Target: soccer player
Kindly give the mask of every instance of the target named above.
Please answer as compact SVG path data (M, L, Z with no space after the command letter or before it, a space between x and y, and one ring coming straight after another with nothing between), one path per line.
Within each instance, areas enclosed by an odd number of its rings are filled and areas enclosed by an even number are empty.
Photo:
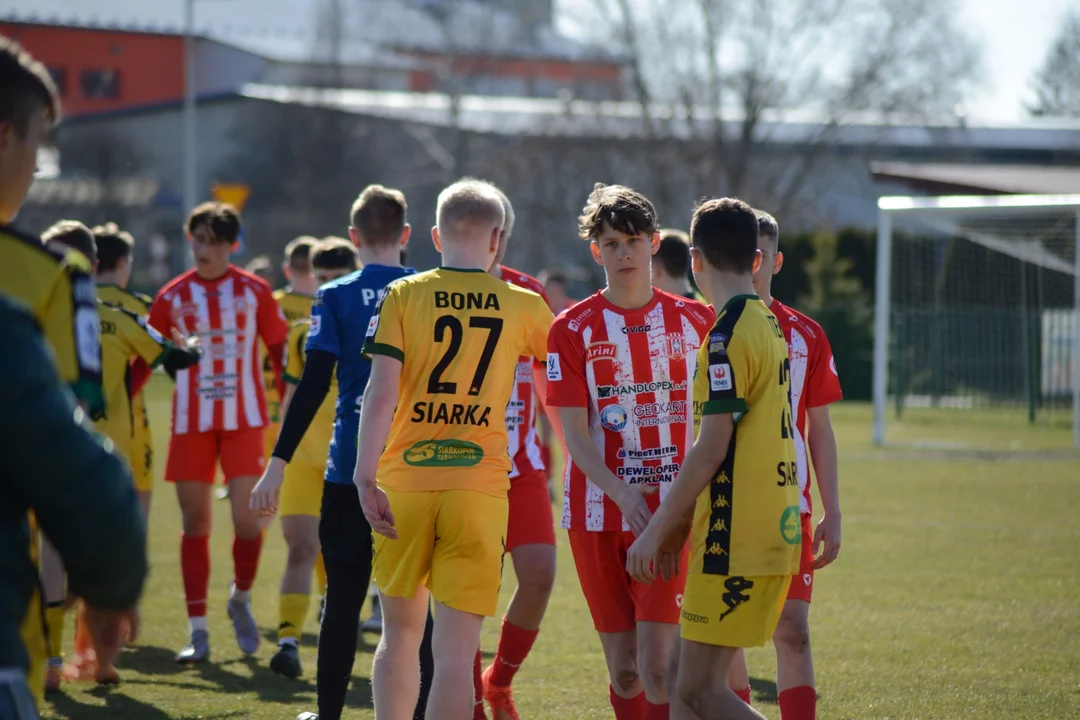
M652 282L655 287L670 294L700 301L699 296L695 293L691 283L691 260L689 236L684 232L673 229L661 229L660 234L660 242L652 266Z
M190 627L190 642L175 658L181 663L204 662L210 653L206 606L210 567L209 546L212 485L218 460L226 481L232 488L230 500L235 535L233 545L234 575L228 606L239 648L246 653L255 653L261 637L251 610L250 593L256 575L263 537L260 519L249 507L249 495L265 464L264 428L268 424L256 341L262 339L280 375L288 327L267 283L229 263L229 255L236 250L241 217L230 205L209 202L195 207L187 219L186 230L197 265L161 288L150 310L150 324L167 336L175 330L200 338L204 353L198 366L177 372L170 443L164 479L175 484L182 515L181 563Z
M326 607L320 631L317 677L319 715L304 713L302 719L339 720L355 659L359 617L371 575L372 535L362 511L351 473L356 464L359 413L372 364L361 353L369 320L388 283L415 272L400 265L401 252L410 238L406 199L400 191L373 184L363 190L351 208L349 234L363 262L362 270L320 288L314 303L303 372L291 396L274 453L251 498L251 506L260 513L276 513L285 470L331 388L336 373L338 388L333 435L330 445L320 512L319 537L328 576ZM430 687L430 633L426 642L427 662L421 654L425 690Z
M707 201L696 210L691 225L694 270L701 288L720 313L700 351L693 396L697 437L666 497L628 553L625 570L640 583L654 580L658 565L663 578L675 569L677 554L690 524L685 521L692 508L692 556L683 603L673 715L691 718L762 718L724 682L738 648L762 645L772 636L793 573L798 566L800 542L798 492L789 395L789 364L786 345L778 322L754 291L752 276L761 261L757 247L757 216L743 201L724 198Z
M643 529L659 499L665 497L692 441L689 386L695 370L696 354L713 316L702 304L662 292L651 286L650 263L659 243L656 212L646 197L628 187L596 185L579 219L580 236L588 242L593 259L605 269L607 287L559 316L550 332L547 404L558 407L571 460L565 484L562 526L567 529L578 576L605 654L610 681L609 697L617 719L668 718L667 663L676 638L684 575L648 586L630 580L624 570L627 547Z
M84 409L94 418L105 412L101 383L101 363L97 308L89 262L76 252L62 255L44 249L38 238L23 234L10 225L24 200L34 176L38 149L61 114L59 99L47 69L14 42L0 36L0 216L0 293L17 301L29 309L44 332L62 380L71 386ZM30 657L28 682L39 705L43 700L47 644L41 616L41 597L36 589L26 608L21 634ZM38 565L38 534L33 517L29 521L29 563Z
M771 279L783 267L783 254L779 249L779 226L771 214L758 210L758 246L763 260L754 277L755 291L776 317L787 341L790 360L791 404L795 421L794 434L802 539L799 570L793 578L773 639L777 657L777 679L778 701L783 720L812 720L816 715L816 693L809 633L809 612L815 571L835 561L840 548L841 530L836 442L827 406L843 398L830 344L821 326L805 315L783 304L771 295ZM744 656L739 652L732 667L728 682L744 701L750 702L749 677ZM811 460L824 508L822 519L813 532L810 481Z
M545 290L545 294L554 313L559 314L579 301L567 295L567 288L569 284L569 279L565 273L557 270L545 270L540 273L539 279Z
M98 300L124 309L143 319L147 318L152 300L149 296L128 289L133 266L134 239L129 232L121 230L114 222L92 228L97 255L95 276ZM135 485L144 516L148 519L153 482L153 446L144 393L138 391L132 398L132 415L131 420L133 429L131 462ZM137 363L132 369L133 377L142 365Z
M186 345L179 347L166 340L140 317L118 307L106 304L99 299L98 308L100 321L104 396L106 401L105 415L94 423L97 431L112 440L118 453L132 466L137 459L134 455L133 417L130 362L134 358L141 358L151 369L161 363L172 373L199 362L199 353L197 347ZM59 559L49 545L49 553L43 553L43 575L47 578L54 573L59 580L58 584L46 583L46 618L49 634L49 653L46 690L59 688L64 617L63 569ZM41 238L47 248L61 252L76 251L88 259L95 271L98 265L95 239L88 227L76 221L60 221L46 231ZM100 664L89 653L88 637L84 631L76 635L76 656L70 668L73 677L94 677L100 683L115 683L120 679L113 666ZM50 593L50 585L59 588Z
M545 366L532 357L523 356L519 359L511 398L506 410L508 450L512 465L508 496L509 516L505 550L511 554L518 586L503 618L498 648L492 663L482 674L476 718L483 717L483 700L491 705L495 720L517 719L518 715L513 702L510 685L535 642L553 588L556 566L555 534L546 466L543 461L536 423L537 388L546 389ZM544 296L543 286L533 277L502 265L513 229L515 217L512 205L504 193L496 188L503 203L505 218L496 259L489 272L492 276ZM478 650L476 661L477 674L483 658Z
M435 600L434 677L427 707L430 716L455 720L471 718L475 710L470 671L479 645L482 620L496 611L507 528L510 461L505 420L520 355L544 358L552 314L541 296L493 277L487 272L497 255L505 214L499 194L487 183L465 179L443 190L437 201L437 224L431 233L443 264L437 269L392 282L371 321L364 349L373 358L370 380L363 400L354 478L363 511L375 533L373 571L383 607L384 630L375 656L372 685L376 711L380 718L409 718L419 692L417 661L430 594Z
M336 382L332 382L328 393L285 472L280 497L281 523L288 549L286 567L281 583L279 607L278 651L271 660L270 666L273 671L292 680L302 673L299 654L299 643L310 600L312 573L320 556L319 519L329 447L335 420L335 407L338 395ZM347 240L320 242L311 247L310 262L316 288L355 272L359 264L356 248ZM306 345L311 332L310 318L294 322L289 333L285 374L287 389L282 407L286 409L303 373L306 362ZM326 590L324 582L319 590Z
M40 321L16 298L5 293L0 296L0 325L5 333L0 352L0 373L8 380L0 388L0 544L5 550L0 556L0 716L14 720L36 720L44 684L28 685L27 676L33 676L34 659L43 646L25 642L28 621L34 623L41 635L41 608L35 600L39 580L32 561L36 536L29 521L29 512L52 538L70 572L71 589L89 603L87 615L96 651L102 662L111 663L124 642L138 633L137 615L132 609L139 598L147 572L146 534L129 476L120 458L105 449L81 418L71 393L62 387L55 365L56 355L42 338ZM5 68L0 58L0 78Z

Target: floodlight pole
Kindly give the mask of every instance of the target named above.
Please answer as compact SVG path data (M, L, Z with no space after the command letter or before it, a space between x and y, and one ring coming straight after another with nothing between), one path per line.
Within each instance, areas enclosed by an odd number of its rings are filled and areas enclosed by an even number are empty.
M1073 447L1080 450L1080 210L1076 210L1076 219L1074 257L1074 278L1073 285L1074 299L1071 361L1072 371L1073 431Z
M873 371L873 443L880 446L885 442L889 333L889 319L891 296L890 278L891 274L891 262L892 218L888 210L879 208L876 254L875 309Z
M184 55L184 88L183 121L183 202L182 215L186 215L196 204L197 187L196 132L195 69L194 50L195 43L194 32L194 20L195 0L185 0Z

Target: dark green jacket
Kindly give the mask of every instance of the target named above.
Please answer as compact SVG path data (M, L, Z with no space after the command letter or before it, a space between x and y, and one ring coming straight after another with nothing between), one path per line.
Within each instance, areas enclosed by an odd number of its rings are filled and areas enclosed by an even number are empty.
M41 527L59 551L68 575L69 589L96 607L123 610L137 603L147 573L146 534L130 476L122 459L105 449L102 440L81 417L74 396L60 381L48 348L32 315L6 297L0 297L0 488L0 667L28 668L28 657L18 632L38 576L28 554L29 532L26 511L33 510Z

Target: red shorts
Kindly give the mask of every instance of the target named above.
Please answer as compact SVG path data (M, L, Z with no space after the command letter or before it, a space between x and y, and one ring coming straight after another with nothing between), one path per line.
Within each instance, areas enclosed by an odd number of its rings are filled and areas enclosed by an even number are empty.
M511 551L520 546L531 544L556 545L553 511L546 470L537 470L511 480L508 495L509 506L508 525L506 536L506 550Z
M787 600L799 600L810 603L813 589L814 567L812 515L804 513L801 517L802 533L802 542L799 573L792 577L787 596Z
M645 621L679 624L682 598L686 581L690 547L684 547L678 574L667 582L658 577L650 584L637 583L626 572L627 552L635 537L631 531L604 531L598 532L569 530L568 535L580 583L592 617L595 629L600 633L614 633L634 630L637 623Z
M226 485L232 478L248 476L260 477L265 468L264 427L232 431L212 431L171 435L164 479L171 482L190 481L213 484L219 458Z

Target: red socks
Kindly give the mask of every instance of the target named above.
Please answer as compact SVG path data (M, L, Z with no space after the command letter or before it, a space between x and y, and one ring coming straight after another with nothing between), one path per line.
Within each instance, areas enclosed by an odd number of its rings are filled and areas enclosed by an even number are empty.
M778 702L782 720L816 720L816 690L810 686L798 686L781 692L778 697Z
M181 565L187 608L188 617L205 617L210 571L209 540L208 536L193 537L182 533L181 544Z
M486 720L486 716L484 708L484 697L482 677L482 651L478 649L474 659L473 677L474 683L474 720Z
M236 589L240 591L250 591L256 576L264 536L260 534L253 538L247 539L236 536L233 543L234 576Z
M643 716L644 720L669 720L669 704L655 705L646 700L644 703L644 711Z
M538 630L526 630L508 621L504 618L502 622L500 640L489 679L492 685L498 687L509 687L516 673L528 655L538 635Z
M609 684L609 697L615 716L616 720L645 720L645 704L646 704L644 692L639 693L636 697L629 699L623 698L617 695L612 687Z
M748 705L752 705L751 698L751 687L747 686L744 690L733 690L738 697L742 700Z

